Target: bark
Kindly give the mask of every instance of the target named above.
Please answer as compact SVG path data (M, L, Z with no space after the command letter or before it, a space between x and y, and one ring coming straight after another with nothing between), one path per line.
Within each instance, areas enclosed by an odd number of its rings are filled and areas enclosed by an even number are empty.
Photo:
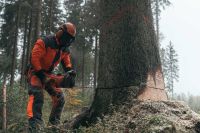
M84 95L84 87L85 87L84 83L85 83L84 79L84 75L85 71L84 73L85 61L85 45L83 45L82 48L82 75L81 79L82 83L82 90Z
M156 29L157 43L159 48L160 48L160 44L159 41L160 40L159 35L159 0L156 0Z
M32 7L30 12L28 13L30 14L28 30L28 36L27 43L26 56L25 65L31 64L30 63L30 56L31 50L35 42L39 37L41 29L41 8L42 0L32 0L31 2ZM28 86L26 82L25 87L26 89Z
M97 52L98 48L97 44L98 46L97 42L98 44L98 38L96 34L95 39L95 53L94 57L95 55L94 62L94 88L96 88L97 72L97 58L98 56L97 54L98 50Z
M84 73L85 75L85 48L86 42L86 38L83 39L85 40L83 45L82 48L82 78L81 76L82 82L82 86L83 96L84 94L85 84L84 77L85 79ZM85 2L85 6L87 1L86 2L86 0L83 2ZM84 27L84 32L86 30ZM84 22L85 24L85 21Z
M6 107L6 75L8 75L4 73L3 78L3 82L2 86L3 90L3 125L2 128L3 126L3 131L6 132L7 126L7 120Z
M30 63L29 58L30 60L30 52L33 46L33 45L38 38L40 34L41 26L41 2L43 1L39 0L32 0L32 7L30 20L29 24L29 28L28 39L27 44L28 44L27 48L26 57L26 64L29 64Z
M124 1L108 0L100 0L100 10L101 22L102 24L100 28L100 44L99 59L98 80L98 84L97 88L95 92L94 100L90 108L75 118L70 124L73 128L77 128L81 125L86 125L96 120L96 118L101 116L109 111L109 107L111 104L120 107L120 104L131 103L133 99L138 97L143 91L149 88L147 79L153 77L152 83L153 82L155 86L151 87L156 89L157 74L161 69L161 65L158 47L156 39L155 31L154 31L150 0L130 0ZM159 73L162 79L162 74ZM161 84L164 84L162 80Z
M0 110L0 130L4 129L3 128L3 84L2 86L1 90L2 89L0 97L0 102L1 100L0 105L1 103Z
M22 60L21 65L21 75L20 84L22 87L25 82L24 72L26 67L25 64L25 59L26 61L25 55L26 51L27 37L27 32L28 22L27 24L28 17L28 13L26 17L25 18L24 27L24 31L23 46Z
M33 7L34 6L35 9L34 11L33 9L35 16L36 14L36 20L35 27L36 27L33 38L34 42L39 38L41 29L41 12L42 4L42 0L36 0L36 2L35 1ZM36 5L35 7L34 5L36 4Z
M25 64L29 64L30 62L29 63L30 55L31 47L33 46L31 44L32 40L31 42L32 38L32 33L33 35L32 30L32 24L33 26L32 22L33 24L32 17L32 12L29 12L30 15L31 13L31 15L29 19L28 33L27 46L26 53L26 57Z
M20 19L20 11L21 13L20 9L21 11L20 2L19 0L18 7L18 8L16 20L16 25L15 29L14 42L13 51L12 58L11 71L11 75L10 84L11 90L13 87L14 81L15 71L16 65L16 61L17 53L16 55L17 51L17 46L18 34L18 30Z
M53 12L53 0L51 0L50 3L50 7L49 14L50 12L49 17L49 22L48 27L49 25L48 29L47 34L50 34L52 30L52 26Z

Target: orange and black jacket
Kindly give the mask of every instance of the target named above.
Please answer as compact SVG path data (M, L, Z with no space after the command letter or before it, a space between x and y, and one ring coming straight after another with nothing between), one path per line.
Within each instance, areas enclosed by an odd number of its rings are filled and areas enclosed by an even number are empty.
M34 71L38 71L43 70L47 72L51 72L54 67L55 67L61 62L64 69L65 70L70 69L72 66L70 59L70 53L68 49L69 48L65 49L60 48L60 47L57 40L55 36L48 36L42 39L38 39L34 46L32 50L31 57L31 64L34 70ZM57 58L55 62L54 63L55 58ZM53 62L53 66L52 68L52 64ZM60 56L55 56L58 55Z

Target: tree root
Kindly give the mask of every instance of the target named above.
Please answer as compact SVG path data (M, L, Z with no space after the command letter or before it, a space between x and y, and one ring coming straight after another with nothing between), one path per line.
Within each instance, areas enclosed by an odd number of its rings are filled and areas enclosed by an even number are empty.
M70 121L65 121L64 124L64 128L71 129L76 129L80 127L80 126L84 126L88 127L91 123L95 121L94 112L91 106L90 108L84 107L86 108L81 109L83 110L80 114Z

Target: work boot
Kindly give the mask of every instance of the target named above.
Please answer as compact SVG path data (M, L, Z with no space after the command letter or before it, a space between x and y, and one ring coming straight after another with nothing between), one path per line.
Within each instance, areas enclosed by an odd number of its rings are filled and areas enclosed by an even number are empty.
M61 121L55 121L52 123L53 122L48 122L47 126L48 132L49 130L55 133L60 131L60 126L59 128L60 122Z
M29 120L29 129L28 127L29 133L42 133L42 132L44 129L45 125L43 121L44 120L39 120L31 118Z
M48 121L50 122L47 124L52 125L56 125L54 126L59 125L60 125L60 120L59 119L55 119L55 120Z

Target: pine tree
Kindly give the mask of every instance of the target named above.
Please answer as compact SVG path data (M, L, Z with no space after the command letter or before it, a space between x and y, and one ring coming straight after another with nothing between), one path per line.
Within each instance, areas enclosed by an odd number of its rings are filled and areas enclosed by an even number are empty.
M97 81L98 73L97 75L98 69L97 67L98 63L98 57L99 45L98 47L99 41L99 25L100 27L99 22L100 18L99 17L99 2L101 1L97 0L88 0L86 6L85 4L86 12L86 18L85 18L87 23L86 24L87 29L89 29L88 35L90 35L93 39L94 37L93 43L95 44L93 50L94 58L94 62L93 79L93 86L95 89L97 85Z
M30 15L31 13L28 29L28 35L27 44L26 55L26 59L25 64L29 64L30 54L32 48L36 40L40 37L41 33L41 16L42 0L32 0L29 2L31 2L30 4L32 8L31 7Z
M18 40L20 36L19 35L19 29L21 28L20 25L22 21L23 11L21 9L25 7L24 1L20 0L16 1L10 0L8 0L3 3L3 8L1 8L3 13L1 17L1 26L0 45L0 56L2 57L0 65L0 71L1 85L3 92L3 97L2 95L3 101L3 108L4 109L0 108L1 115L3 119L3 126L4 130L6 130L7 122L7 115L6 110L8 102L6 101L7 97L6 92L7 84L7 80L11 79L10 80L10 84L11 88L13 88L15 75L18 68L18 58L17 60L19 48Z
M91 33L90 30L87 25L88 23L87 19L88 13L87 15L88 11L87 6L83 0L78 1L74 0L65 0L64 3L67 15L67 21L71 22L75 24L77 29L76 40L71 49L72 61L74 65L73 67L77 72L77 84L81 85L82 89L83 88L86 86L90 85L91 75L91 74L93 71L93 65L92 61L94 58L92 54L93 42L94 41L93 37L95 37L90 34Z
M14 26L14 34L13 39L14 37L13 44L14 44L13 49L12 59L11 70L11 74L10 85L11 89L13 89L14 81L15 74L16 64L17 51L17 47L18 43L17 44L18 40L18 36L19 26L21 14L21 2L20 0L16 3L17 5L17 13L15 17L15 20L16 26Z
M12 23L13 20L10 20L9 17L13 16L13 14L9 14L12 5L8 5L8 4L3 2L2 1L1 6L4 6L0 9L3 10L4 13L1 17L1 31L0 48L0 55L1 59L0 68L0 77L2 82L0 82L1 86L1 100L0 98L1 104L0 111L1 121L0 123L2 128L4 132L6 132L7 122L6 105L6 82L7 74L9 71L11 64L11 62L7 60L12 58L11 57L10 52L13 50L8 48L12 45L8 44L8 46L5 44L4 43L9 42L8 39L10 39L11 34L10 36L6 31L8 29L9 29L7 24L6 26L6 22L8 22ZM5 13L7 13L7 17L5 14ZM10 56L8 56L9 54ZM5 42L4 41L5 39Z
M16 1L8 0L7 2L6 0L4 11L2 18L4 22L1 27L1 38L0 40L1 46L3 49L5 57L7 60L5 64L6 69L4 69L7 74L11 74L7 76L11 77L10 78L10 85L12 89L14 82L14 78L17 71L16 70L19 69L18 73L19 72L23 73L22 72L23 70L20 71L19 65L20 67L24 69L24 65L23 67L17 63L19 62L17 57L19 56L18 51L20 51L20 48L18 42L22 42L18 39L22 37L18 35L21 28L23 31L23 27L22 26L25 20L25 18L24 17L30 15L28 14L27 14L29 9L30 9L29 1L27 0L26 1L20 0ZM23 48L23 53L25 52Z
M170 42L166 49L166 62L165 67L164 67L166 71L165 73L166 83L166 87L167 87L169 92L171 93L173 99L174 88L174 84L176 80L177 82L179 78L179 73L178 75L179 71L178 60L178 56L171 41Z
M59 9L60 5L59 0L44 0L44 2L42 4L42 19L41 32L42 36L45 36L50 34L56 32L57 29L60 22L61 22L62 16L62 12L60 8Z
M24 10L28 12L26 12L24 18L24 22L23 27L24 25L23 30L23 44L22 48L21 63L21 73L20 84L21 86L25 86L26 82L25 79L24 71L25 73L26 65L25 63L26 59L26 52L27 48L26 50L27 44L27 39L28 35L27 37L28 32L28 28L29 16L28 17L29 13L29 10Z
M7 109L6 104L7 100L6 102L7 97L6 90L6 79L7 75L8 74L4 73L3 78L2 89L3 87L3 118L2 116L3 120L3 131L7 132L6 131L7 127Z
M160 29L159 24L161 11L161 7L163 9L165 9L165 7L170 5L171 4L170 0L151 0L153 12L154 16L156 33L157 41L159 48L161 47L160 44L161 46L160 41L160 32L159 27Z
M166 99L166 94L164 90L164 81L162 81L158 84L162 84L162 86L159 90L159 95L156 89L152 89L151 88L156 88L155 83L160 81L160 80L157 81L156 75L159 75L160 79L162 79L161 64L158 47L156 43L156 37L154 31L152 14L151 9L151 5L149 0L130 0L126 1L106 0L100 0L100 14L102 18L101 22L100 33L100 41L98 86L95 92L94 100L89 110L88 110L76 117L76 118L73 122L73 127L77 127L81 124L87 124L86 121L91 122L96 118L107 112L110 104L116 105L118 108L122 104L131 103L134 98L139 98L149 99L153 100L153 98L158 97L162 95L161 99ZM144 90L144 93L147 89L151 89L152 94L152 95L157 94L155 97L149 97L145 95L144 96L142 92L138 93L138 91ZM149 79L156 79L151 82L154 86L148 87ZM143 87L140 85L143 84ZM143 14L144 16L140 15Z
M18 7L16 3L12 3L12 5L10 1L7 1L7 3L5 3L4 13L2 17L2 18L4 22L1 27L1 34L0 45L3 51L3 55L7 60L4 65L3 73L7 73L10 74L11 79L10 82L12 84L10 84L12 87L14 76L14 72L16 68L15 61L16 63L16 56L15 54L17 50L16 43L15 41L14 43L15 35L17 35L12 33L16 33L17 28L15 23L17 19L16 20L17 16L14 12L19 8L16 7Z
M161 48L160 53L161 60L162 66L162 71L164 76L165 82L166 84L166 79L165 75L167 74L167 68L166 55L166 49L165 48Z

